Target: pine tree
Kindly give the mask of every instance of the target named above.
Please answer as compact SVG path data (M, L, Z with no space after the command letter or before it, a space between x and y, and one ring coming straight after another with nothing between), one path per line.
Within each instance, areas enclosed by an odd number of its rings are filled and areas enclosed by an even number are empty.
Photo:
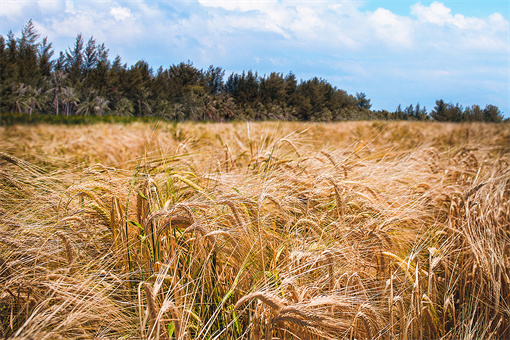
M39 46L38 55L38 67L39 73L42 77L47 78L51 77L52 72L54 63L51 59L54 54L54 50L52 50L52 43L48 43L47 37L45 37L42 42Z
M446 104L441 98L440 100L436 100L436 104L434 108L431 113L431 118L438 121L448 121L448 104Z
M83 55L83 47L84 41L81 33L77 35L73 49L68 50L65 55L65 71L68 75L68 79L71 85L79 88L81 87L82 73L84 60Z
M36 86L42 80L39 72L38 57L39 44L37 40L39 36L31 19L30 19L22 30L21 38L18 41L18 57L17 63L19 71L19 76L18 81L27 85Z
M367 98L365 93L361 92L362 93L356 93L356 96L358 108L365 109L370 109L372 105L370 103L370 99Z

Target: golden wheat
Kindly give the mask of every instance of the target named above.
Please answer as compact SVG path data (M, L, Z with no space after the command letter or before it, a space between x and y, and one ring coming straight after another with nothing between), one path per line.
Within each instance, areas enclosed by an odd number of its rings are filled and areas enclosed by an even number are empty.
M0 127L0 276L0 336L6 338L77 339L104 338L187 339L433 339L510 338L510 135L509 125L364 122L330 124L268 123L214 124L143 124L60 127L43 125Z

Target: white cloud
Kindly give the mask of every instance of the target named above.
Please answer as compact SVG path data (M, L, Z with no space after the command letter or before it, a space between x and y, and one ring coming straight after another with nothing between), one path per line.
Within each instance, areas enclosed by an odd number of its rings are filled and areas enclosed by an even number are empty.
M296 1L289 1L281 2L276 0L258 1L227 1L199 0L200 4L208 9L209 14L214 14L215 29L227 32L236 32L240 30L277 33L287 40L292 41L297 44L322 44L326 42L335 46L342 44L353 46L357 45L359 39L353 37L360 29L359 25L352 25L354 19L364 15L358 10L359 3L320 3Z
M162 20L166 19L166 13L157 7L157 3L147 2L152 5L150 6L143 2L138 3L134 3L136 4L135 12L136 10L136 16L142 19L145 23L150 24L158 24L154 21L152 21L157 19Z
M215 15L216 29L221 31L233 33L242 30L253 32L270 32L278 34L292 45L310 49L329 50L341 48L357 49L374 44L372 39L375 35L377 40L392 47L408 47L412 45L413 35L412 20L406 17L398 16L387 10L381 8L373 13L360 11L361 2L313 2L291 1L280 2L275 0L261 1L227 1L199 0L200 4L208 9L209 14Z
M194 47L198 51L213 51L224 57L234 48L266 47L307 51L313 53L326 53L331 56L340 56L345 53L362 52L383 47L398 51L429 48L436 50L474 50L479 49L506 50L509 21L498 12L486 17L470 17L455 13L441 2L434 2L428 6L418 3L413 5L409 16L398 15L385 8L379 8L373 12L364 10L360 1L323 2L264 0L254 1L202 0L187 2L165 2L102 0L84 1L64 0L58 1L34 0L39 6L33 6L32 11L37 10L43 16L33 20L38 23L41 33L47 33L50 39L61 37L74 37L81 32L85 36L93 35L98 40L114 45L130 44L134 46L153 42L178 49ZM24 2L2 0L2 15L22 15Z
M74 4L73 0L65 0L65 12L68 13L74 13Z
M507 20L499 13L493 13L493 14L489 16L489 27L494 31L506 32L508 33L510 28L508 27L510 26L508 20Z
M37 4L40 11L44 16L48 16L53 15L65 9L65 5L66 4L61 1L55 1L37 0Z
M87 14L83 13L76 13L76 15L70 16L65 19L52 20L49 24L49 26L47 22L48 30L52 32L50 37L75 37L77 34L82 33L84 37L101 32L97 32L98 27L97 18Z
M482 18L474 17L467 17L461 14L457 14L453 15L450 8L446 7L443 3L438 2L434 2L429 6L425 6L420 3L411 6L411 13L417 16L417 17L420 22L429 23L441 26L449 25L462 30L482 30L488 28L488 21ZM495 19L502 18L505 22L504 18L496 16Z
M499 33L508 33L508 21L501 15L496 13L487 18L477 17L468 17L461 14L453 14L451 9L437 1L427 6L417 3L411 6L411 13L415 17L398 15L387 9L379 8L375 12L363 11L360 2L313 2L268 0L264 1L229 1L199 0L199 4L206 9L209 17L205 19L207 23L201 24L193 30L197 32L206 27L210 28L212 23L216 34L203 31L194 38L206 44L213 34L220 45L225 35L229 36L247 32L267 32L279 34L291 46L307 50L328 52L334 56L338 51L371 49L375 46L386 46L394 50L410 49L424 46L442 50L447 46L469 50L480 48L484 42L489 42L492 50L500 49L507 37Z
M422 34L420 38L422 44L430 46L438 50L446 50L458 52L460 53L470 51L470 53L478 51L508 51L508 44L509 22L499 13L495 13L487 17L468 17L461 14L452 14L451 9L439 2L434 2L429 6L425 6L420 3L415 4L411 8L411 13L417 17L417 27Z
M36 24L36 28L41 34L41 36L47 36L57 51L66 49L74 44L74 39L80 32L87 41L89 37L93 36L97 43L105 43L107 47L114 51L110 54L114 56L124 47L131 48L138 43L143 40L143 35L150 36L150 29L154 26L150 25L145 25L147 31L144 30L141 21L137 21L134 17L130 8L122 7L113 1L91 2L74 2L68 0L60 2L63 8L65 6L66 10L59 12L34 20Z
M244 12L251 11L261 11L263 12L274 5L278 4L277 0L256 1L244 0L225 0L221 1L211 0L199 0L199 3L204 6L211 7L222 8L226 10L233 11L240 11Z
M285 24L291 32L292 31L297 39L312 39L317 38L317 32L323 30L326 22L321 19L321 14L317 9L305 6L300 6L295 9L296 13L291 21Z
M8 18L17 17L18 17L22 16L24 9L25 6L26 8L26 3L21 1L11 0L2 0L0 3L0 16Z
M411 6L411 13L417 16L420 21L441 25L448 23L452 20L451 9L446 7L444 4L437 2L433 2L429 7L425 6L420 3Z
M111 8L110 13L114 18L117 21L122 21L131 17L132 15L129 9L125 8L118 6L120 7L113 7Z
M413 28L412 21L408 18L399 16L386 9L378 8L369 18L369 20L372 25L375 36L391 45L410 47L413 42Z

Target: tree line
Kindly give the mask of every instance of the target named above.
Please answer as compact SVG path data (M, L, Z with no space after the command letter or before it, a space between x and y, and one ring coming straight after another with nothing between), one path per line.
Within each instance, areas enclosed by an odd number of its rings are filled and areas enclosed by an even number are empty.
M371 110L371 100L363 93L350 94L332 85L324 79L315 77L308 80L300 80L291 72L286 75L276 72L261 76L252 70L229 74L226 78L224 69L212 65L206 69L198 69L190 61L172 65L166 69L159 67L155 72L144 59L131 66L123 63L120 56L109 60L109 51L104 44L98 44L92 36L86 41L80 33L72 46L55 56L55 52L47 38L41 39L31 19L21 31L21 37L17 38L11 31L4 37L0 34L0 112L36 113L66 115L102 115L107 114L145 116L159 116L174 120L279 120L328 121L370 119L400 120L481 121L498 122L503 120L502 114L496 106L488 105L483 109L476 105L466 108L439 100L429 115L425 107L411 105L403 109L399 106L394 112Z

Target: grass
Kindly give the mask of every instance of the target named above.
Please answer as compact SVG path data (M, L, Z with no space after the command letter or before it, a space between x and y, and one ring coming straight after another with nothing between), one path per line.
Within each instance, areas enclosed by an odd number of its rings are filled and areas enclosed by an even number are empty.
M78 125L104 123L119 123L126 124L136 122L141 122L150 123L156 119L163 120L162 117L154 118L156 117L146 116L141 117L126 115L128 116L112 115L70 115L68 116L60 114L59 115L53 114L34 114L5 112L0 112L0 126L12 126L18 124L28 125L47 124Z
M328 124L281 123L181 124L132 122L128 124L60 125L9 125L0 128L0 335L5 338L72 339L108 338L131 339L510 339L510 130L507 124L466 124L355 122Z

